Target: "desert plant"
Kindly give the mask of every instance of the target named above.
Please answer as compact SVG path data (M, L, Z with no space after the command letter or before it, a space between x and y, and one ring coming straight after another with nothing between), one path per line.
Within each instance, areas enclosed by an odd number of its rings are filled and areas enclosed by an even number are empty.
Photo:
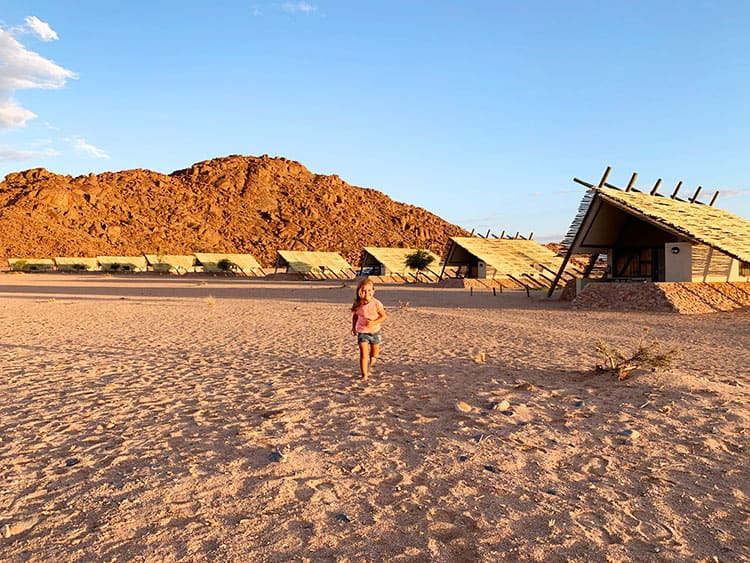
M427 250L419 248L412 253L407 255L405 259L405 265L409 268L417 270L418 273L427 268L434 261L434 257Z
M634 351L630 353L626 353L607 344L601 340L597 341L596 349L603 357L603 363L596 365L596 370L616 374L620 381L626 379L634 369L650 369L654 372L658 369L670 369L681 352L678 348L665 349L659 342L646 343L646 339L649 329L645 326Z
M221 271L226 272L234 271L236 266L232 261L226 258L222 258L217 264L217 266Z

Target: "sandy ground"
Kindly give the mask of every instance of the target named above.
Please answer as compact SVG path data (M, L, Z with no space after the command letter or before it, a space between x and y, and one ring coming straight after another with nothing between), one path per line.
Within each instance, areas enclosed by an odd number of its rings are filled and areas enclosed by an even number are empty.
M750 408L750 311L696 315L573 311L569 305L537 294L379 285L376 292L388 311L380 361L369 383L359 382L355 339L350 334L351 282L273 282L245 279L4 273L0 277L0 366L0 561L635 561L750 561ZM637 372L625 382L595 371L597 340L633 350L646 327L649 340L680 348L681 356L672 372ZM472 407L468 413L456 409L459 400Z

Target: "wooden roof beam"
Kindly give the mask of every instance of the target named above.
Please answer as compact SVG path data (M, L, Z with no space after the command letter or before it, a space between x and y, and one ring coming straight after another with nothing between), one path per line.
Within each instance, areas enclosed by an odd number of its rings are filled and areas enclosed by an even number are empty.
M675 189L670 197L672 198L670 199L676 199L680 189L681 189L683 182L681 181L679 181L675 188Z
M611 171L611 166L607 166L607 167L597 187L599 188L603 187Z
M573 181L582 185L588 188L592 188L596 187L594 185L574 177L573 180Z
M695 192L691 198L689 199L690 203L695 203L702 189L702 186L698 186Z
M634 172L631 177L630 181L626 187L625 191L628 192L632 191L636 180L637 178L637 174L638 173Z
M713 196L709 204L709 206L713 206L719 194L719 190L715 191Z
M650 193L651 196L656 195L660 186L661 186L662 180L660 177L656 182Z

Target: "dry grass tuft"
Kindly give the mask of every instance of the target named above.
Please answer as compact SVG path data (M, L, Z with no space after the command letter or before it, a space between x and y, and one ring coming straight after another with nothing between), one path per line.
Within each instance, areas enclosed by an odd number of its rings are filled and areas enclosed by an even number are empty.
M639 369L650 369L654 372L658 369L670 369L680 354L680 350L676 348L665 349L659 342L646 343L645 340L649 330L648 327L644 327L641 337L633 353L627 353L612 347L600 340L596 345L596 350L602 355L604 362L595 366L597 371L602 371L617 374L618 380L622 381L628 377L632 371Z

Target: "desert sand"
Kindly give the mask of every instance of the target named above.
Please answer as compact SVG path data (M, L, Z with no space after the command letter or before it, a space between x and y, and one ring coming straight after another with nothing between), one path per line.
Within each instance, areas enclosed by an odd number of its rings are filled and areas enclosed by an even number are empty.
M377 296L388 309L380 362L367 384L359 381L355 338L349 333L353 282L288 282L230 278L37 274L0 274L1 367L0 436L0 557L1 561L402 561L746 561L750 559L750 407L750 310L702 315L576 310L541 293L475 291L418 286L377 285ZM637 371L624 381L594 371L597 339L628 350L634 348L646 327L649 339L680 348L681 355L672 371Z

